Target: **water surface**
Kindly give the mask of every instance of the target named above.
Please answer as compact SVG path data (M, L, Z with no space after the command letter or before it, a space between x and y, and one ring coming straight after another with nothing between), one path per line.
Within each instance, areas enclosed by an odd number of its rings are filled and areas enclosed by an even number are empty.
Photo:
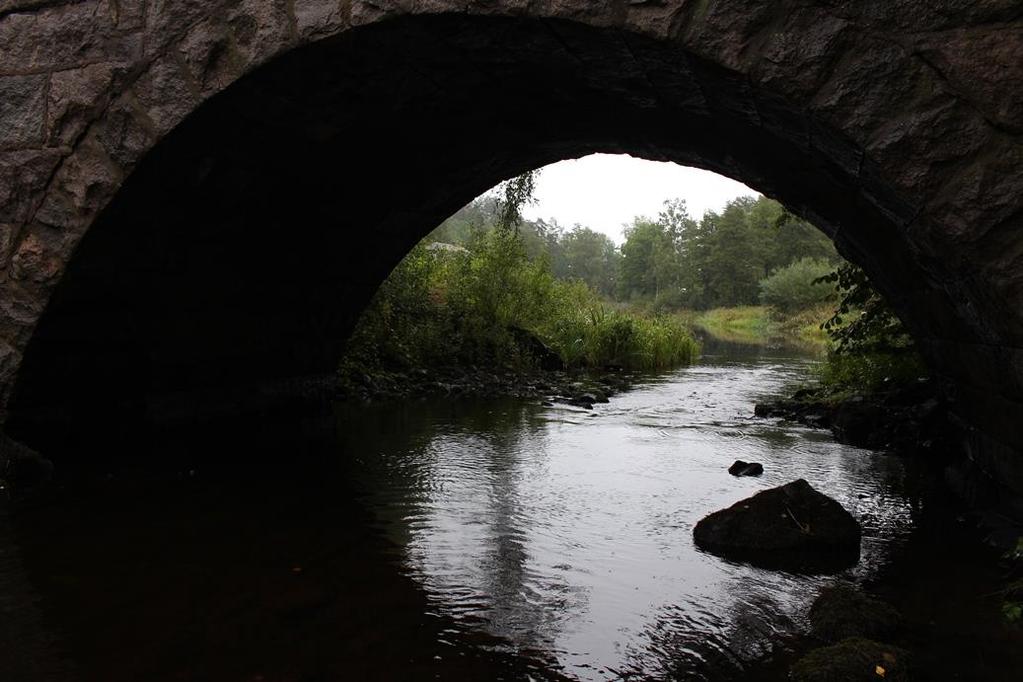
M88 680L543 679L720 679L737 676L771 648L777 633L796 630L817 589L834 580L871 580L904 548L920 504L903 460L836 444L827 433L752 417L754 403L806 378L813 359L768 349L708 346L699 364L645 380L592 411L525 401L434 399L395 405L337 405L331 414L280 423L256 422L225 431L165 437L145 458L22 505L15 517L26 566L60 650ZM761 570L703 553L692 545L692 527L701 517L754 493L801 477L845 506L864 524L863 561L842 575L822 577ZM760 478L734 478L725 471L735 459L762 462L766 473Z
M766 652L776 631L792 629L819 586L833 579L761 570L703 553L692 543L692 528L701 517L758 491L801 478L838 500L864 524L863 561L841 579L864 579L887 562L888 548L911 530L912 503L902 491L903 461L835 443L827 433L752 417L754 403L806 378L812 360L778 352L711 348L698 365L656 377L592 410L495 402L483 404L436 401L414 407L342 414L347 450L358 453L355 474L366 490L364 499L437 612L506 639L512 649L542 652L577 679L616 679L627 674L721 676ZM725 471L735 459L764 463L765 474L758 478L734 478Z

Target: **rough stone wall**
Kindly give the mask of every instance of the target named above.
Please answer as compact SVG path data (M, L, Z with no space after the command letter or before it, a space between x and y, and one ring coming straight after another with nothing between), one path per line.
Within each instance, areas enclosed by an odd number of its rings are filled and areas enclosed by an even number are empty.
M254 69L293 49L399 16L446 14L562 19L652 39L724 68L739 96L724 102L720 93L702 91L701 97L756 125L787 131L796 146L816 148L860 183L860 192L890 220L920 285L886 289L919 337L931 361L954 381L963 399L963 416L978 442L994 439L998 446L977 446L977 454L1023 445L1017 424L1023 412L1023 95L1023 10L1018 0L894 0L878 3L730 0L495 0L475 2L432 0L0 0L0 387L6 403L30 337L77 244L146 153L201 104ZM619 64L652 92L673 93L687 68L682 58L677 72L623 51ZM838 223L836 240L884 285L888 264L871 266L872 236ZM985 467L1023 485L1023 467L1009 456L996 456ZM565 44L566 50L586 54L586 46ZM813 200L795 209L814 215ZM740 95L756 88L757 98Z

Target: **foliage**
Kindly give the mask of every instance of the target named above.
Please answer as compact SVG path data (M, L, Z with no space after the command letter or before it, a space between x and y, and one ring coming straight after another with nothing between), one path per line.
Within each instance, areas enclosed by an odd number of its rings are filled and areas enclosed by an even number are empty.
M346 351L348 368L399 367L452 364L493 364L527 366L534 362L515 330L525 330L549 345L570 366L616 366L641 369L661 368L692 360L698 348L685 327L675 321L606 310L596 293L581 281L558 281L553 275L546 255L530 259L523 236L511 230L474 229L464 249L432 248L429 240L416 247L385 281L359 323Z
M695 317L693 324L716 338L737 343L756 344L765 343L772 334L772 322L767 308L762 306L740 306L728 308L717 308L701 313Z
M833 392L859 392L874 393L909 384L927 375L926 367L919 355L913 352L872 351L840 352L831 349L819 369L821 384Z
M662 224L637 217L631 227L625 230L626 240L622 247L619 284L619 296L625 300L648 298L658 301L663 301L666 295L681 294L679 283L679 271L674 262L674 249L670 235L665 230Z
M424 350L432 347L445 331L443 322L434 315L435 304L431 289L440 269L446 265L441 255L427 249L422 245L417 245L381 285L348 341L344 363L360 366L403 366L429 361Z
M620 298L632 301L647 301L656 309L685 307L695 309L754 305L759 302L760 282L773 272L803 258L835 262L839 259L830 240L813 226L787 213L778 203L766 198L740 197L728 203L721 213L707 212L699 222L689 215L685 202L677 200L667 202L656 221L639 218L626 230L618 289Z
M533 173L509 181L455 213L427 239L466 246L476 231L512 228L521 236L526 254L533 259L546 256L557 279L582 281L605 298L628 302L657 312L752 305L760 302L761 281L776 271L804 258L837 263L838 257L829 239L816 228L784 211L778 203L766 198L741 197L728 203L721 213L708 212L700 221L690 215L684 200L667 201L656 219L637 218L625 230L625 240L619 249L608 237L578 224L568 230L551 221L522 219L521 208L530 202L536 179Z
M698 352L698 346L686 327L680 321L661 315L648 316L608 308L579 283L562 287L560 300L563 306L558 315L551 320L552 324L542 327L542 334L560 354L568 366L586 367L609 366L647 370L667 368L692 361Z
M822 259L802 258L782 268L777 269L769 276L760 281L760 299L763 304L770 306L779 312L789 314L838 299L834 284L824 279L834 270L834 264Z
M552 272L561 280L580 280L603 296L609 297L614 295L617 283L620 255L615 245L607 236L589 229L576 225L571 231L564 233L556 233L557 237L551 248Z
M927 375L927 368L915 348L912 338L885 299L872 287L864 271L846 262L832 273L819 278L818 282L836 285L840 298L836 313L821 326L826 330L834 345L821 369L821 384L835 392L852 391L875 392L910 383Z
M779 335L788 340L795 340L800 344L812 349L823 350L829 347L830 340L827 334L822 328L822 324L834 314L834 302L825 302L783 316L777 319L777 330Z
M1012 625L1023 625L1023 580L1014 580L1002 592L1003 601L1001 608L1003 616L1006 622ZM1014 548L1003 556L1009 563L1013 571L1018 574L1023 565L1023 537L1018 537Z
M824 351L829 341L819 325L833 313L832 305L825 303L782 316L767 306L743 306L728 308L716 308L708 311L676 313L685 318L690 326L701 329L716 339L737 343L753 345L768 345L777 344L800 347L810 351Z
M503 198L498 204L499 212L498 224L503 228L508 229L516 226L522 222L521 208L534 202L535 183L540 173L539 169L529 171L507 181L502 184L501 191Z
M910 335L885 299L873 288L864 270L850 263L844 263L833 272L819 278L816 282L836 285L840 296L839 305L834 315L823 325L835 343L837 353L859 352L864 353L878 352L891 353L910 349L913 344Z
M1002 613L1005 620L1010 624L1017 625L1023 622L1023 601L1007 599L1002 604ZM1023 593L1023 582L1016 582L1009 589L1016 593Z

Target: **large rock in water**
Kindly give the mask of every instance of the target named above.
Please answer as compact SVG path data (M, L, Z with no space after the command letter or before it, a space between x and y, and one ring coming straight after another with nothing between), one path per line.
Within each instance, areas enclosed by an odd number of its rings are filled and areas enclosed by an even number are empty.
M715 512L698 522L694 530L694 539L698 547L727 558L741 560L764 567L809 572L834 572L855 564L859 561L861 530L860 525L838 502L817 491L805 480L800 479L779 487L763 491L726 509Z

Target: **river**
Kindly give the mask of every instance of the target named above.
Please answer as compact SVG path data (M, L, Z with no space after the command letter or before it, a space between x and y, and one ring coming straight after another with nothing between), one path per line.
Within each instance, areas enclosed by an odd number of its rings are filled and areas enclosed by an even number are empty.
M87 679L127 680L540 679L725 679L742 676L771 653L782 635L804 629L807 606L821 587L839 581L866 583L917 569L892 567L917 542L925 492L907 460L837 444L828 433L752 417L754 404L808 378L814 360L797 352L708 343L699 363L641 381L591 410L526 401L434 399L404 404L336 405L330 414L293 420L288 426L261 422L203 439L167 438L154 461L100 473L22 505L14 516L27 569L56 638L55 649ZM864 526L862 561L838 576L807 576L754 568L703 553L692 544L692 527L703 516L758 491L801 478L842 503ZM736 459L763 463L762 478L734 478L725 470Z

